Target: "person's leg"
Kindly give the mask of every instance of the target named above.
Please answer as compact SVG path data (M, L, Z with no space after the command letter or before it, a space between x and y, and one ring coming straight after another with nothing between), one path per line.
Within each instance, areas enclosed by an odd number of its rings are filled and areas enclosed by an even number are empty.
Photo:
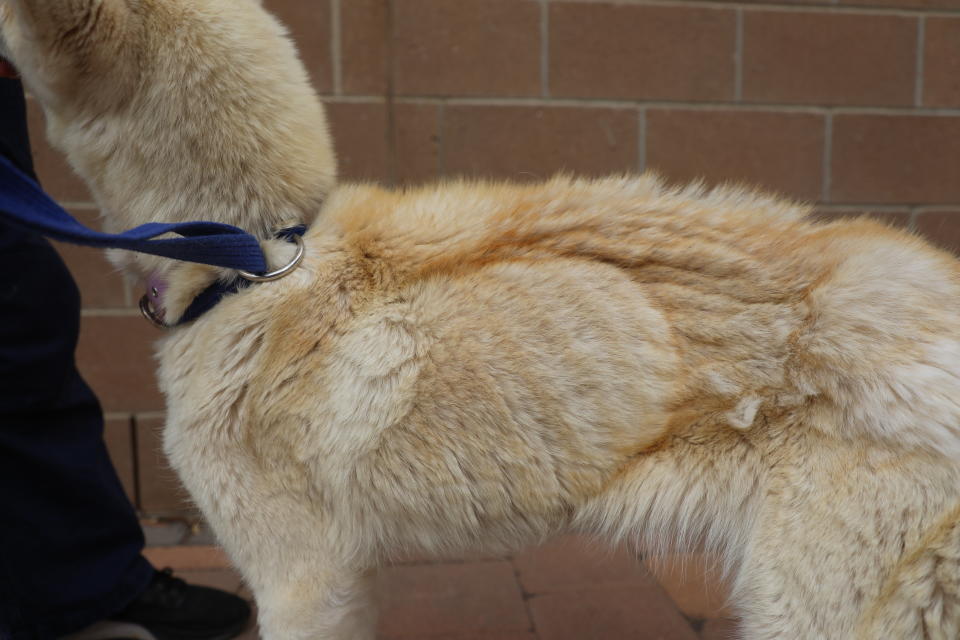
M144 540L134 509L125 495L111 463L102 438L103 422L99 404L76 370L74 356L79 327L79 293L66 267L50 244L39 236L0 224L0 472L0 632L0 638L48 638L77 629L118 612L145 590L155 574L153 567L141 556ZM15 80L0 79L0 151L27 172L32 172L21 87Z
M172 576L169 571L157 572L141 555L144 540L134 509L121 488L102 439L103 421L99 404L76 370L74 355L79 329L80 300L76 286L57 253L44 238L0 224L0 509L0 640L46 640L106 619L79 634L84 638L154 637L160 640L227 640L243 630L250 616L250 607L242 598L219 590L190 585ZM32 175L22 89L16 81L0 79L0 151ZM117 628L132 629L137 633L113 633Z

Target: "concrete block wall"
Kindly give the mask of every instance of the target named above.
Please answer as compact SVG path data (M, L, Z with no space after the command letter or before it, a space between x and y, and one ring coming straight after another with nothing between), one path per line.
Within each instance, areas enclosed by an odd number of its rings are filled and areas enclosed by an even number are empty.
M265 4L290 26L319 93L326 99L344 179L403 185L456 175L491 176L529 181L563 170L592 175L653 169L673 180L742 181L815 203L825 217L868 212L920 232L951 250L960 244L960 0L788 0L769 2L706 0L266 0ZM130 495L145 515L183 515L190 510L158 447L164 405L153 379L152 343L157 331L141 319L134 305L140 294L94 250L60 247L83 290L84 310L79 363L107 411L107 440ZM32 105L31 116L39 174L48 190L82 219L93 222L98 214L90 196L59 155L42 141L42 114Z

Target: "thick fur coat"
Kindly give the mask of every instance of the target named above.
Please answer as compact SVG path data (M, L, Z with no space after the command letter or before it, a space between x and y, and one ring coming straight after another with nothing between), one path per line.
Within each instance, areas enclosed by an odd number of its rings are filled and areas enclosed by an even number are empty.
M582 180L564 177L528 186L463 181L398 192L367 185L334 184L334 162L321 107L282 28L253 0L0 0L1 50L13 60L48 117L49 135L90 185L112 230L147 222L205 218L242 226L259 236L276 263L291 251L271 233L292 221L309 223L306 260L291 276L232 295L200 320L170 332L158 345L160 383L169 403L164 449L255 594L267 640L373 639L376 617L368 583L379 565L410 554L446 556L481 550L509 551L570 530L636 543L649 553L697 547L719 551L735 586L733 597L746 639L960 638L960 268L955 258L906 233L866 220L815 224L807 207L741 189L669 188L652 176ZM143 257L119 257L130 269L168 280L167 320L174 320L200 289L231 272Z

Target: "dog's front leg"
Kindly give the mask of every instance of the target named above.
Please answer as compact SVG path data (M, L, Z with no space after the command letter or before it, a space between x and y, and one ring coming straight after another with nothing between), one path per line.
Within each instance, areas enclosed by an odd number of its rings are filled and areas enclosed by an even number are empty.
M374 640L376 630L376 609L373 597L374 574L344 570L324 569L313 575L292 578L261 589L256 595L259 611L261 632L263 640Z
M225 511L217 507L229 507L229 500L223 499L217 503L207 494L195 494L218 536L253 592L259 612L261 633L264 640L374 640L377 614L373 587L375 562L371 556L357 549L355 532L347 533L341 529L336 521L319 517L308 507L310 500L303 493L279 498L275 491L267 490L255 480L249 484L233 487L261 507L251 510ZM236 477L254 477L241 471Z
M376 613L371 585L376 556L363 541L363 534L343 518L337 518L322 507L323 502L295 465L282 458L263 455L255 460L234 438L218 439L216 431L202 430L189 420L180 419L175 406L164 433L164 448L171 462L252 591L258 607L262 637L267 640L374 640ZM264 455L266 445L257 450Z

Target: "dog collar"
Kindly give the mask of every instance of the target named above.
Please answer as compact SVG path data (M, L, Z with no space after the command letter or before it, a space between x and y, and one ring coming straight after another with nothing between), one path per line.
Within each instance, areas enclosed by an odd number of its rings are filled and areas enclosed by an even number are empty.
M180 326L195 320L214 307L227 295L235 293L253 283L269 282L280 279L295 270L302 261L305 251L302 236L306 230L305 224L281 230L276 236L297 244L297 252L288 264L276 270L259 275L239 270L238 277L229 282L217 281L198 294L175 323L169 324L165 320L166 312L164 301L168 286L168 282L157 274L148 277L146 293L140 299L139 307L144 317L156 327L165 329Z

